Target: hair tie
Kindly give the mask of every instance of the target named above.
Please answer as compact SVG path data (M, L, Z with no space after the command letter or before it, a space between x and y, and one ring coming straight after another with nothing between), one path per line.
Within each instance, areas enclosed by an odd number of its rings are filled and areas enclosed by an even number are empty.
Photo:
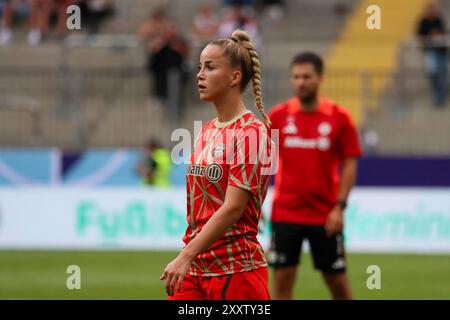
M241 40L240 40L235 37L231 37L231 40L239 44L241 43Z

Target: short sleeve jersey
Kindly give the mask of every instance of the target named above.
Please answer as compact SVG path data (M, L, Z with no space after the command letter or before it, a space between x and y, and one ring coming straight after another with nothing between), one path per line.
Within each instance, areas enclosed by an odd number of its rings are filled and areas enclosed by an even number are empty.
M186 173L187 187L187 218L188 226L183 240L186 245L196 237L208 221L223 204L228 186L234 186L250 192L250 199L246 205L241 218L227 230L225 234L206 251L195 258L191 266L189 273L194 276L217 276L252 270L262 267L267 266L263 250L257 239L258 225L261 214L261 208L266 195L269 182L270 154L272 143L267 129L251 111L246 111L230 121L226 122L219 122L215 119L205 124L196 140L193 153L190 158Z
M347 110L332 101L325 98L320 98L320 104L317 110L313 112L304 112L301 108L299 99L295 97L273 108L268 114L272 122L272 129L279 129L279 159L278 170L276 175L271 219L275 222L280 222L317 225L323 225L326 221L327 215L336 204L339 188L340 178L338 170L342 160L348 157L359 157L361 153L357 130Z

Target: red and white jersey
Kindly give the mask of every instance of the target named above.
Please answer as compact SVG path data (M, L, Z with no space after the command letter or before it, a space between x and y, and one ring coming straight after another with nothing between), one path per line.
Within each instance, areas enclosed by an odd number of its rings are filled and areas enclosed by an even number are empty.
M269 113L273 129L279 129L279 156L278 171L275 178L275 185L271 219L274 222L282 222L315 225L321 225L325 224L328 214L336 204L339 190L340 177L338 171L340 162L346 157L359 157L361 153L357 131L349 113L332 101L321 97L318 109L313 112L305 112L301 110L300 101L296 96L287 101L273 108Z
M229 185L241 188L250 192L251 196L244 210L241 218L227 230L225 234L205 252L200 254L193 262L189 272L192 276L215 276L253 270L267 265L262 248L256 237L258 232L258 224L261 214L261 208L266 195L270 176L265 174L266 168L271 166L266 157L270 151L271 143L267 128L256 117L250 110L225 123L220 122L216 119L210 121L204 125L195 143L194 150L190 158L187 170L187 218L188 226L183 240L187 245L201 231L203 227L216 211L223 205L227 189Z

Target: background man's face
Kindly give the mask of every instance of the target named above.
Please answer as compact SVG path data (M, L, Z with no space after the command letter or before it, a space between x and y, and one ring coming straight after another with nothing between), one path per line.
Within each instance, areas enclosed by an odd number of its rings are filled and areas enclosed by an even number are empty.
M303 101L308 101L313 99L317 96L318 90L322 80L322 76L318 74L314 67L314 65L310 63L294 64L291 69L291 84L295 95L299 97Z

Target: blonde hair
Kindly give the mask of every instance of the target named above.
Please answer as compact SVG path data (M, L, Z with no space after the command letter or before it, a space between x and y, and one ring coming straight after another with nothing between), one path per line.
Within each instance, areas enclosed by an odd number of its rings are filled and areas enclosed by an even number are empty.
M246 32L241 30L235 30L229 39L221 39L210 42L210 45L216 45L221 47L224 49L224 53L230 60L231 67L240 67L242 72L242 80L240 86L241 92L245 90L250 80L252 80L253 91L255 98L256 105L263 117L267 127L270 127L271 123L269 118L265 112L262 98L261 69L259 60L259 56L254 47L254 46Z

